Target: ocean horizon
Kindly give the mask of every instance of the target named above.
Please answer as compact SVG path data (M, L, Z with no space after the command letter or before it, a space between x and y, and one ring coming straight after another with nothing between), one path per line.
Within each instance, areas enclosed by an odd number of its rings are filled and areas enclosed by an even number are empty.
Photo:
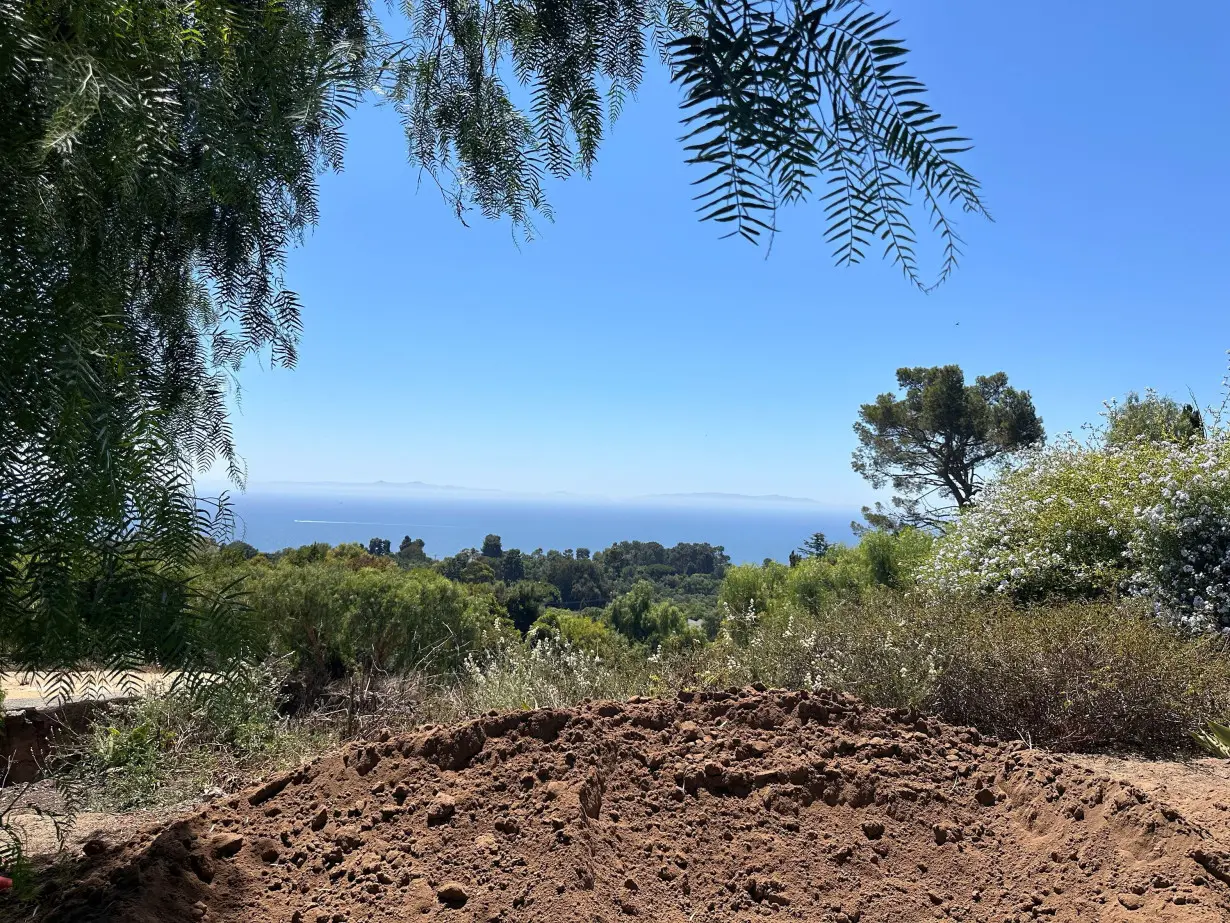
M389 539L395 550L404 536L424 539L427 554L440 558L470 547L479 547L487 533L500 534L504 547L524 550L588 548L592 553L622 540L655 541L667 546L682 542L704 542L723 546L734 563L760 562L767 558L783 561L814 532L824 532L830 541L852 541L851 520L858 518L858 511L829 507L813 501L683 495L617 500L559 496L540 497L507 495L496 492L395 491L322 484L267 487L229 496L236 520L234 537L266 552L313 543L367 542L374 537Z

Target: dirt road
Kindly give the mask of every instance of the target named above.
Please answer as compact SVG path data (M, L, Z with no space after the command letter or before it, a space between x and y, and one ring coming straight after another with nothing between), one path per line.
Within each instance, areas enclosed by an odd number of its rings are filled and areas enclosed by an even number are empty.
M118 675L95 672L72 673L66 676L34 675L23 673L0 673L0 688L4 692L3 710L10 713L32 708L41 710L61 704L65 701L104 700L140 695L154 687L165 685L173 680L173 674L151 669Z

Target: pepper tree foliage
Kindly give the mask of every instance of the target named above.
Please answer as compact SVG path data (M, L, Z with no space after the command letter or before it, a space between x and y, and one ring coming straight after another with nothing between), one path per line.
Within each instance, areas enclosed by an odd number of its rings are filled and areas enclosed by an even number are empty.
M889 485L901 494L892 498L895 512L864 508L864 516L872 526L894 531L905 525L941 530L954 513L970 504L984 485L983 470L1005 467L1014 454L1041 443L1045 436L1042 421L1036 412L1029 392L1011 388L1004 372L977 377L972 385L966 385L963 371L956 364L940 367L899 368L896 379L905 396L890 392L879 395L874 403L862 405L854 429L860 443L853 455L852 467L877 487Z
M89 660L119 667L145 658L202 670L225 638L224 662L241 655L240 617L233 605L195 590L185 569L202 534L226 528L225 503L211 514L193 490L194 473L220 463L237 484L244 478L226 413L237 370L248 356L291 367L300 328L299 302L282 280L286 251L317 220L317 174L342 168L345 118L367 93L390 103L403 118L411 161L438 183L460 216L474 209L532 231L535 216L550 216L544 181L591 169L607 127L641 84L650 54L657 54L682 92L685 156L697 169L699 216L753 242L773 233L777 208L815 198L829 219L827 239L839 263L857 263L876 246L923 287L910 211L919 207L942 245L938 280L950 274L960 250L952 212L984 213L976 182L954 159L966 146L926 103L887 17L854 0L429 0L403 5L405 35L390 35L366 0L0 0L0 569L0 658L32 667L63 667Z

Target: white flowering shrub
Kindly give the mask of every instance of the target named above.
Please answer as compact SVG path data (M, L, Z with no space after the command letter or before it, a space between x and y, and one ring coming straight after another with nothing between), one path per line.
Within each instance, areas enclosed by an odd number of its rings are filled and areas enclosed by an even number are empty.
M1145 473L1144 482L1157 497L1155 503L1142 505L1137 511L1137 523L1128 547L1128 558L1134 563L1133 590L1152 599L1159 612L1172 615L1193 628L1215 627L1230 628L1230 450L1225 442L1211 442L1183 449L1169 445L1160 465Z
M1022 466L986 489L937 544L931 561L920 570L920 583L936 593L1002 594L1023 602L1062 598L1090 598L1116 593L1152 599L1158 612L1196 629L1230 624L1230 443L1220 438L1187 444L1141 440L1121 446L1085 446L1070 439L1031 454Z
M480 714L492 710L527 709L570 706L588 698L602 699L621 698L645 691L648 669L644 662L609 661L595 653L552 637L542 637L527 641L506 641L483 653L467 657L458 681L450 686L435 704L436 713L451 719Z

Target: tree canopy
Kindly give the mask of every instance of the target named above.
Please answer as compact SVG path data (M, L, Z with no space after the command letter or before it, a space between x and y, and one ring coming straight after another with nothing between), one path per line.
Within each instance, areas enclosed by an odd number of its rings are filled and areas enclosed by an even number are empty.
M824 557L828 552L832 546L823 532L815 532L809 537L797 551L801 555L807 557Z
M904 70L906 51L888 17L855 0L806 0L786 7L769 0L631 0L568 6L521 0L405 3L402 20L385 28L368 0L136 0L0 0L0 425L0 635L25 637L51 626L36 660L63 664L129 657L137 631L159 636L158 657L185 661L197 637L171 606L137 624L129 606L100 606L96 583L128 561L160 561L160 579L173 582L203 530L226 531L225 507L207 520L193 487L194 472L220 462L238 484L244 476L226 412L239 367L251 355L291 367L301 326L298 298L282 282L287 249L316 221L317 173L342 168L346 114L369 93L393 106L403 120L410 159L439 186L459 217L473 210L532 231L535 216L550 216L544 181L591 169L608 126L639 86L654 54L683 92L684 156L696 169L699 217L753 242L774 234L777 208L814 199L827 217L826 239L838 263L856 263L878 248L920 287L928 285L916 255L915 207L941 242L938 281L952 272L960 250L953 212L984 213L977 183L955 159L968 145L925 101L923 85ZM111 626L83 634L83 618Z
M1029 392L1011 388L1004 372L979 377L969 386L959 365L898 369L897 380L904 397L891 392L879 395L874 403L862 405L854 429L859 441L851 465L876 487L890 486L900 493L892 499L894 511L863 509L871 526L895 528L903 524L939 528L956 510L969 504L983 486L983 470L1005 464L1015 452L1039 444L1045 436L1042 421L1036 412Z
M1180 404L1172 398L1148 390L1143 397L1135 391L1128 393L1122 402L1111 402L1105 412L1106 422L1103 437L1108 445L1124 445L1138 440L1181 443L1203 440L1206 436L1206 429L1202 413L1191 403Z

